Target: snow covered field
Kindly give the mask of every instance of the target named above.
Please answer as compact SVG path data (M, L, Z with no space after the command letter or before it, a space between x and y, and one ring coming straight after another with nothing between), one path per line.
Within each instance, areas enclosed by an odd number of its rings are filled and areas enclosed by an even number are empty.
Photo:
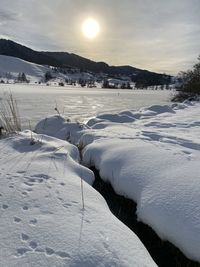
M95 167L100 173L102 179L111 183L116 193L131 199L137 203L137 215L139 220L149 225L163 240L167 240L180 249L188 258L200 262L200 181L200 144L199 140L200 132L200 103L166 104L169 92L149 91L118 91L95 89L20 86L13 85L12 90L13 94L18 100L20 109L25 120L31 117L34 122L42 116L45 117L35 127L34 142L30 143L32 134L28 131L0 141L0 195L1 205L0 236L1 240L0 261L3 266L73 266L77 267L110 266L156 266L147 251L136 236L112 215L103 199L91 186L94 180L94 175L87 167ZM66 106L65 117L76 118L77 114L85 120L98 114L95 118L89 120L86 125L67 121L58 115L49 117L49 107L53 106L51 113L55 113L55 97L58 107ZM81 180L83 178L85 207L83 211L81 199ZM82 149L81 162L85 167L81 166L79 151L75 145ZM150 105L156 102L165 103L165 105ZM149 108L140 108L146 103ZM4 84L2 91L9 88ZM69 103L74 105L70 111Z
M199 139L200 133L200 122L199 118L200 110L200 103L191 104L189 103L173 104L163 106L155 105L135 111L128 110L120 113L100 115L96 118L89 121L87 125L88 129L78 129L71 124L66 124L56 117L42 121L36 126L36 131L40 133L52 134L52 126L56 125L56 132L54 131L53 135L65 139L67 135L70 138L71 142L78 143L80 147L84 147L82 155L84 165L88 167L94 166L100 171L100 175L103 180L110 182L117 193L133 200L137 203L137 213L138 219L151 226L163 240L168 240L177 247L189 258L200 262L200 175L200 143Z
M90 118L104 112L117 112L126 109L136 109L144 106L148 106L157 103L161 104L168 103L172 92L168 91L153 91L139 90L135 91L127 90L117 90L94 88L89 89L85 88L71 87L56 87L32 85L11 85L13 84L6 85L0 84L0 97L2 97L4 92L11 92L17 100L18 105L22 119L23 128L27 128L30 120L33 127L41 118L42 118L55 113L54 109L56 105L55 101L62 115L64 112L64 117L69 117L75 120L86 121Z

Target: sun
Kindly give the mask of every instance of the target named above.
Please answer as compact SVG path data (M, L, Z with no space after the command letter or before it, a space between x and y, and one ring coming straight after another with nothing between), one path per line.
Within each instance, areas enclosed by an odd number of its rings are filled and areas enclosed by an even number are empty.
M85 37L90 39L94 39L98 35L100 31L100 27L98 22L94 19L93 18L89 18L85 20L82 25L82 32Z

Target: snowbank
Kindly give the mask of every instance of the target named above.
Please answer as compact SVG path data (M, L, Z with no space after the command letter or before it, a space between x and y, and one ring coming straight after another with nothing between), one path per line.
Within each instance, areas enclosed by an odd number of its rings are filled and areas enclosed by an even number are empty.
M80 139L81 132L83 129L87 129L89 128L85 125L77 122L72 122L68 119L67 123L64 118L62 116L56 115L55 116L51 116L44 119L39 122L35 127L35 132L41 134L43 134L55 137L60 139L69 141L72 143L76 143L76 141Z
M32 134L27 131L0 141L0 198L1 202L0 215L0 237L1 243L0 258L1 266L7 266L11 267L18 266L28 267L33 266L41 267L52 266L56 267L65 266L83 267L104 266L120 266L127 267L156 266L140 241L134 234L111 214L104 200L90 185L94 179L93 172L78 164L79 153L77 148L65 141L43 135ZM85 209L82 208L81 195L81 178L87 182L83 182ZM30 142L33 137L34 141Z
M189 104L185 103L180 105L175 104L170 107L166 106L153 106L147 109L143 109L138 112L124 112L122 113L137 120L135 120L131 123L115 123L118 115L121 122L121 114L101 116L89 123L93 129L84 132L80 141L85 148L82 155L84 164L89 167L94 166L98 169L103 180L110 182L117 193L134 200L137 204L137 211L138 219L152 227L163 240L168 240L180 249L187 257L200 262L200 179L200 169L199 165L200 159L200 144L199 140L200 132L200 123L199 118L200 108L200 104Z
M117 114L104 114L92 119L88 123L89 129L84 128L82 131L75 132L73 142L84 148L82 155L84 165L88 167L94 166L98 169L103 180L110 182L117 193L134 200L137 204L137 211L138 219L152 227L163 240L168 240L176 246L189 258L200 262L200 182L199 178L200 170L199 164L200 160L200 144L199 140L200 132L200 123L199 119L200 107L200 103L190 103L186 102L181 104L173 104L170 106L162 106L156 105L136 111L124 111ZM66 129L70 126L65 125ZM51 131L47 133L52 135Z

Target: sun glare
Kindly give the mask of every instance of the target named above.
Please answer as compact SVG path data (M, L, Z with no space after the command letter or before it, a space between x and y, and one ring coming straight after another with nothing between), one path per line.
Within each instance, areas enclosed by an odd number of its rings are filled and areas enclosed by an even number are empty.
M82 27L82 31L84 36L90 39L94 39L99 34L100 28L99 24L96 20L92 18L89 18L83 22Z

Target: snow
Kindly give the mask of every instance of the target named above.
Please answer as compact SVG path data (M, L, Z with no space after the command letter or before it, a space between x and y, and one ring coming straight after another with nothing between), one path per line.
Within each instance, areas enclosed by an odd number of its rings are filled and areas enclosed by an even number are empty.
M83 152L83 161L86 166L95 166L100 172L102 179L111 183L115 191L119 194L134 200L137 204L137 218L152 227L163 240L168 240L180 249L187 257L200 262L200 249L199 245L200 239L200 183L199 178L200 170L199 166L200 158L200 145L199 141L200 131L200 123L199 119L200 103L193 105L186 104L174 104L171 106L161 106L157 105L135 112L124 112L126 118L122 118L121 114L99 116L94 120L89 122L91 129L84 131L80 141L85 148ZM127 118L133 118L131 122L127 123ZM116 122L117 115L119 121Z
M136 235L111 214L103 198L91 186L94 180L93 172L79 164L79 152L76 146L50 136L34 134L29 131L25 131L0 141L0 198L1 202L0 213L0 237L1 243L0 258L1 266L21 266L25 267L38 266L44 267L49 266L59 267L64 266L82 267L105 266L116 266L131 267L136 266L155 267L155 264L141 242ZM81 177L83 181L83 185L85 208L83 209L81 198ZM58 125L64 124L63 120L58 118ZM50 123L55 123L56 117L53 117Z
M75 81L81 79L87 80L94 79L94 77L92 74L84 72L80 73L81 72L68 74L63 74L59 72L54 72L51 67L46 66L33 63L14 57L2 55L0 55L0 77L11 79L17 78L18 74L21 73L25 73L25 74L27 78L31 83L38 82L42 80L44 80L45 73L47 72L51 72L54 78L49 83L49 84L53 84L58 83L65 80L66 79Z
M115 113L127 109L138 109L142 107L152 105L156 103L165 104L169 103L171 91L134 90L117 90L108 89L92 88L64 87L29 84L30 85L20 84L0 84L0 99L4 97L4 92L12 93L17 102L20 114L23 129L28 129L30 120L33 129L36 123L42 119L47 117L50 115L55 114L55 109L56 103L61 115L66 119L69 118L74 121L78 121L85 122L101 113Z
M199 140L200 132L200 123L199 119L200 107L200 103L190 103L186 102L181 104L161 105L154 105L147 108L142 108L137 111L129 110L118 113L109 113L97 116L89 121L87 125L90 128L85 128L75 133L73 142L83 148L82 157L84 165L88 167L94 166L100 171L100 175L103 180L110 182L117 193L133 200L137 203L137 215L139 220L149 225L163 240L167 240L177 247L189 258L200 262L200 193L200 183L199 179L200 169L199 165L200 159L200 144Z
M44 76L47 71L49 71L49 69L48 67L29 62L15 57L0 55L0 76L5 77L6 77L7 73L8 73L15 78L17 77L19 73L25 73L28 79L32 82L36 81L40 81Z
M78 122L70 122L70 119L65 120L62 116L57 115L53 116L50 116L40 121L36 126L34 131L37 133L48 135L64 140L66 140L73 143L79 138L82 130L89 128L85 126L85 125Z

